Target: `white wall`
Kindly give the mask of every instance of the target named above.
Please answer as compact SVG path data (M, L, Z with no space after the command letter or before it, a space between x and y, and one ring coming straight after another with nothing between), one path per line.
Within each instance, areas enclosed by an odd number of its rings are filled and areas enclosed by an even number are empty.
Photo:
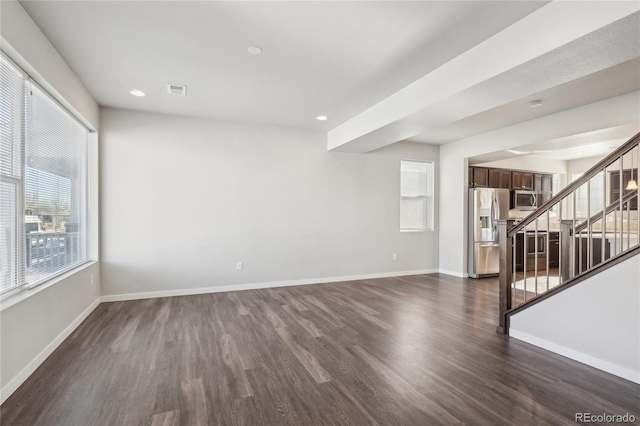
M601 160L602 160L604 156L599 157L594 157L584 158L572 160L567 161L568 182L572 182L572 174L581 174L587 171Z
M98 129L99 107L91 95L68 65L18 2L13 0L2 0L0 4L0 34L2 38L0 48L7 54L35 80L88 126L94 130Z
M103 109L101 114L102 242L102 290L106 300L208 291L242 285L248 286L275 283L318 282L374 274L424 273L438 268L438 232L399 232L399 159L438 160L438 146L404 142L364 155L326 151L326 136L322 132L143 113L114 109ZM242 271L236 271L236 261L245 263ZM392 253L398 253L398 261L392 261Z
M640 254L629 259L564 291L512 316L510 322L510 336L528 342L635 382L640 384Z
M636 91L631 93L608 99L479 135L440 146L440 222L440 240L439 249L440 269L456 275L464 275L467 271L465 246L467 234L466 211L467 168L468 158L487 153L529 145L533 143L597 130L610 128L640 122L640 92Z
M0 335L1 339L0 380L2 384L0 395L2 401L9 397L91 312L99 304L100 294L98 281L99 275L99 264L95 262L69 274L65 274L64 278L45 284L39 288L37 293L3 310L0 314ZM94 275L94 285L91 284L91 275Z
M93 262L71 273L66 274L55 282L22 292L17 296L11 296L0 300L0 402L4 401L97 305L100 295L98 253L98 211L97 138L93 133L90 138L90 222L89 226L91 242L90 252ZM1 1L0 6L0 22L1 48L15 62L29 73L36 81L81 118L89 128L97 129L99 125L99 110L97 104L76 76L22 8L17 1ZM93 273L94 285L90 284Z

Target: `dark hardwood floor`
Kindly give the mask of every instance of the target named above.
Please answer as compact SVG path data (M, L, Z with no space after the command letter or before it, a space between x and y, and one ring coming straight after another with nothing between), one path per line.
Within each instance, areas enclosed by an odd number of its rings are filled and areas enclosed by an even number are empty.
M1 425L191 425L278 424L301 425L350 424L422 425L455 424L487 425L572 424L576 412L640 415L640 386L497 333L497 279L471 280L435 274L406 277L101 304L45 362L1 407Z

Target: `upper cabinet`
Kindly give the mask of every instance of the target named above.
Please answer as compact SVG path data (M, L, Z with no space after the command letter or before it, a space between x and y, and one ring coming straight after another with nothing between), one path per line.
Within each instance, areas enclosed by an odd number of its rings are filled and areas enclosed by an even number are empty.
M488 173L489 175L489 188L500 188L511 189L511 171L502 169L489 169Z
M469 169L470 183L470 187L479 187L481 188L486 187L490 187L489 182L489 178L488 169L484 168L476 167L470 167Z
M471 166L469 169L469 187L482 187L512 189L535 191L541 194L542 202L545 202L552 197L552 188L553 174L537 173L519 170L497 169Z
M511 189L511 171L502 169L489 169L481 167L469 167L469 187L477 187L500 188Z
M512 171L512 189L527 190L534 190L534 174L531 172L516 171Z

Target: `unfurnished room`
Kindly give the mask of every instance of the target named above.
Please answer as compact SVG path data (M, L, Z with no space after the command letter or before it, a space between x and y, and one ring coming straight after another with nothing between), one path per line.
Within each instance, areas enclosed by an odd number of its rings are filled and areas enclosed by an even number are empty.
M640 424L640 233L638 222L640 151L640 1L106 1L0 0L0 424L29 426L200 425L414 425Z

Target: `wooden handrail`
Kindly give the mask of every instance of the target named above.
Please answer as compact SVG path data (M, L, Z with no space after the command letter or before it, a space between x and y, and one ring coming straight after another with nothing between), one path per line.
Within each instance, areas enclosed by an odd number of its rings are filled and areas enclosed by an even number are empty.
M543 269L547 271L547 288L538 293L538 239L535 240L534 275L534 298L527 299L526 278L523 293L524 302L517 304L517 293L511 291L516 288L515 275L514 244L516 244L515 235L519 232L525 230L526 226L546 214L549 222L548 212L590 180L616 161L621 160L621 170L624 155L640 147L640 133L638 133L587 171L581 177L570 184L515 226L512 221L498 220L498 226L500 266L499 285L499 325L496 331L509 335L509 317L515 312L547 298L604 269L627 258L632 254L637 254L640 249L640 245L636 244L632 247L623 248L621 243L621 252L610 258L604 236L598 244L602 249L597 258L593 251L587 253L586 269L580 268L576 275L573 264L576 254L574 246L569 247L576 235L592 224L639 196L639 190L624 194L621 189L619 198L585 221L576 224L575 212L572 220L561 220L561 247L559 284L550 290L549 283L549 240L541 253L546 253L546 263ZM528 259L524 259L522 264L525 278L528 265ZM580 245L579 257L581 266L583 257L582 245ZM592 250L591 244L592 233L589 233L589 250ZM622 185L623 179L622 173L619 178ZM606 223L603 223L603 230L606 230Z
M525 218L519 223L513 227L508 232L508 237L510 237L544 214L548 210L557 203L576 190L585 183L600 172L604 168L616 161L620 157L626 154L634 148L640 143L640 133L636 133L631 139L600 161L581 176L581 177L565 187L549 200L540 206L536 211Z

